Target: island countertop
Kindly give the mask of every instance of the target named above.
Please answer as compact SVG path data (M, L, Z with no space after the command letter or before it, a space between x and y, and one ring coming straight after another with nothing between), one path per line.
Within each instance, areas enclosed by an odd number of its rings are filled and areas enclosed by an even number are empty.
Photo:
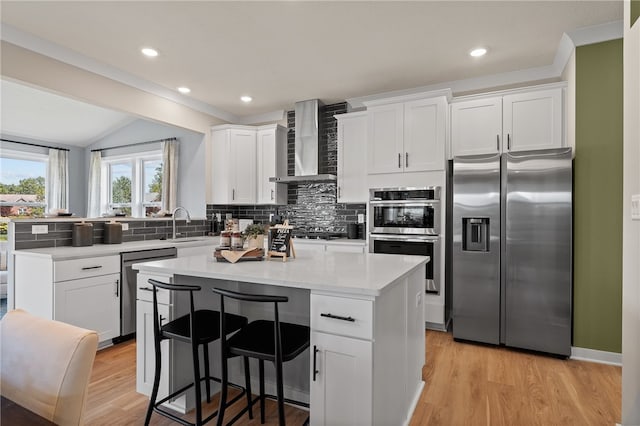
M410 256L387 254L320 252L305 250L296 250L296 257L283 262L280 258L261 261L241 261L234 264L217 261L208 255L200 255L135 264L133 268L145 273L168 275L180 275L265 284L345 294L378 296L392 283L409 274L415 269L426 264L431 258L424 256Z

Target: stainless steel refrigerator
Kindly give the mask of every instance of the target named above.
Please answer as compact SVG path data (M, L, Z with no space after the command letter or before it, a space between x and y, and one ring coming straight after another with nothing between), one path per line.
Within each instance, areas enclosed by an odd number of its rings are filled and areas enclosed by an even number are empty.
M453 338L522 348L567 356L571 353L572 308L572 164L570 148L456 157L453 162L453 175L452 314Z

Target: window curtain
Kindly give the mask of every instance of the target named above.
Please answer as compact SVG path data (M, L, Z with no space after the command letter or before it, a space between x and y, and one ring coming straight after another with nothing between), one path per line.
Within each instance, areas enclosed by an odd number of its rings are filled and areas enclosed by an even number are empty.
M88 194L87 217L99 217L101 214L101 205L100 200L101 192L100 188L101 182L101 174L102 164L100 151L91 152L88 187Z
M49 211L64 210L68 210L68 194L69 190L68 173L68 151L56 149L49 149L49 160L47 182L47 202Z
M171 212L177 206L177 184L178 162L178 141L174 140L165 140L162 147L163 155L162 196L161 194L162 210Z

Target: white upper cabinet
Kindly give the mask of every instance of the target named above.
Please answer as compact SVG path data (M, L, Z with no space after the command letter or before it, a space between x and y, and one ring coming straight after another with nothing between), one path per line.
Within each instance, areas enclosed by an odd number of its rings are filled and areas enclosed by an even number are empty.
M411 100L406 102L368 106L368 138L369 142L368 151L368 174L387 173L396 173L440 170L444 170L445 158L447 112L447 101L445 95L427 98Z
M557 148L565 146L564 133L563 86L555 84L554 87L541 89L531 88L511 92L502 92L500 96L482 97L473 96L473 99L455 101L451 106L451 139L453 156Z
M502 97L497 97L455 103L451 105L451 139L454 156L480 154L494 152L500 152L500 145L502 130Z
M438 97L407 102L404 106L404 171L427 171L444 169L446 133L446 119L447 103L445 97Z
M283 126L274 125L269 126L262 126L257 131L257 160L258 164L257 175L257 204L287 204L287 185L279 183L270 182L268 178L279 176L287 176L287 148L286 131Z
M254 204L256 201L256 132L252 130L242 130L232 129L230 132L230 181L231 199L228 201L233 204Z
M368 173L392 173L401 172L403 169L402 157L404 153L403 140L403 136L404 104L392 104L368 108L368 136L369 140L368 155Z
M337 197L339 203L363 203L367 201L368 194L366 160L367 112L357 112L345 114L336 115L337 125L338 162L337 169Z
M212 128L211 148L210 152L212 169L211 174L211 186L210 199L212 204L286 204L286 185L268 182L270 177L279 176L286 176L286 132L282 126L272 125L256 127L248 126L225 125Z
M507 150L514 151L532 150L563 147L563 110L562 89L543 90L526 93L521 93L504 96L503 101L503 140L507 139Z

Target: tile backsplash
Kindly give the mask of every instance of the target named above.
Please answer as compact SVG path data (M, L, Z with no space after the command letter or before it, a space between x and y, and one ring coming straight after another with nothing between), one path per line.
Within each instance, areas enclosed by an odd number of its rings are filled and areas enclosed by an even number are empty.
M38 222L28 221L15 223L15 250L68 246L72 246L72 231L74 222L68 221L43 220ZM130 221L118 220L119 223L128 223L129 229L122 232L122 242L150 240L156 240L162 238L172 238L172 220L154 219L156 220L136 220ZM176 219L176 231L191 237L202 236L206 235L210 228L210 223L205 220L192 220L188 225L184 219ZM93 224L93 244L103 243L104 223L109 220L96 221L86 221ZM48 226L48 234L31 234L33 224Z

